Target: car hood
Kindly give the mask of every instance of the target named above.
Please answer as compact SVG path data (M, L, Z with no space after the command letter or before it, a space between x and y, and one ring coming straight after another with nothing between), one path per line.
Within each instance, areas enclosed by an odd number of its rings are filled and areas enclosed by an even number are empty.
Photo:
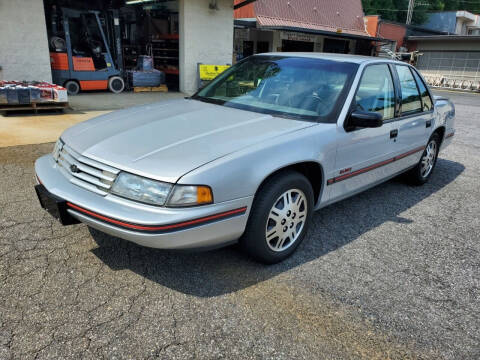
M84 156L123 170L162 181L175 182L184 174L207 163L231 153L273 137L314 125L314 123L274 117L267 115L210 104L194 100L183 100L177 100L135 107L103 115L79 124L65 131L62 135L62 141Z

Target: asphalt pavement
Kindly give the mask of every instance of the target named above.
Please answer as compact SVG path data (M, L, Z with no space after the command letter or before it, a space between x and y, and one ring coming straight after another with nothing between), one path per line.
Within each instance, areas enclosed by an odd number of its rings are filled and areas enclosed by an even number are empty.
M247 259L234 247L204 253L179 253L143 248L80 225L63 227L40 208L34 192L33 160L52 150L52 143L0 148L0 359L56 359L69 358L102 359L480 359L480 95L441 92L453 99L457 110L456 134L452 145L441 154L430 182L422 187L411 187L395 179L359 195L323 209L315 215L309 234L294 256L279 265L264 266Z

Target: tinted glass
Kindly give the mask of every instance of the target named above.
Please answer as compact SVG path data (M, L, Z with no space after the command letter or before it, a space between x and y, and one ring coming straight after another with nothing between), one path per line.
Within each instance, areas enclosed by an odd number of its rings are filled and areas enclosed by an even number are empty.
M396 65L397 72L398 74L401 87L402 97L402 114L409 113L418 112L422 111L420 96L418 91L417 86L409 67Z
M372 65L367 67L364 72L358 89L356 95L356 101L357 109L367 111L380 113L385 121L394 117L395 101L394 87L392 77L389 68L387 64L380 64L378 65Z
M421 95L423 107L423 111L428 111L433 109L432 101L426 87L424 82L416 72L417 71L412 71L414 75L416 81Z
M319 59L293 57L253 56L237 64L223 73L210 84L196 94L192 98L226 106L291 118L327 122L335 122L337 113L343 103L350 87L351 79L358 69L357 64Z

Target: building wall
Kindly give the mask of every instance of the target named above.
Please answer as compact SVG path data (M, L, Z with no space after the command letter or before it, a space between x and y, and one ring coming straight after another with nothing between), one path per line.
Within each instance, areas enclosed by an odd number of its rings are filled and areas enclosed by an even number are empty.
M1 46L0 55L0 80L37 80L52 81L51 74L50 61L43 3L43 0L22 0L18 1L6 0L0 0L0 42Z
M366 26L366 29L369 35L373 37L377 37L378 25L380 16L378 15L368 15L370 16L365 16L364 18Z
M324 48L324 42L327 36L305 33L287 31L277 30L244 29L236 29L235 32L234 47L239 59L242 58L243 50L243 41L252 41L254 44L254 50L256 54L257 41L265 41L269 43L269 51L274 52L282 52L282 40L292 40L310 42L314 43L314 52L323 52ZM349 46L350 54L354 54L356 49L356 40L343 39L349 41ZM341 38L331 37L333 39L338 40L342 40Z
M210 0L179 0L180 54L180 91L191 94L195 92L198 88L197 77L197 63L212 64L231 64L233 60L233 2L230 0L218 0L218 10L213 10L209 9Z
M480 51L480 41L451 40L449 41L444 40L442 41L417 41L417 48L420 52L423 51Z
M397 50L404 45L407 28L404 25L385 22L380 22L378 27L377 36L388 39L396 41L397 45Z
M480 80L480 41L473 41L451 40L449 41L417 41L417 48L423 55L419 57L417 67L425 76L436 77L443 77L450 79Z

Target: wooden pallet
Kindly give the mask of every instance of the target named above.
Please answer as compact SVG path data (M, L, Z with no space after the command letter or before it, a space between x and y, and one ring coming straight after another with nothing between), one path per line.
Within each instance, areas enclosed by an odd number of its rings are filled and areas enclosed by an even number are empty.
M53 102L46 102L42 103L18 104L0 104L0 112L23 111L32 111L36 114L40 110L62 110L68 107L68 102L59 103Z
M168 92L168 87L164 84L157 87L135 87L133 88L135 93L142 92Z

